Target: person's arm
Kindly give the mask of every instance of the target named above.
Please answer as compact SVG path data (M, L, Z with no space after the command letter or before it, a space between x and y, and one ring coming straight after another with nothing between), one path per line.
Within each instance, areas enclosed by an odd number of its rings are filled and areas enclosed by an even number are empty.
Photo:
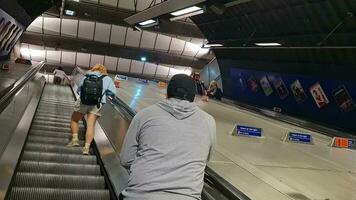
M216 144L216 126L215 119L212 117L211 116L209 120L208 121L210 131L211 129L210 133L211 141L211 147L210 145L208 160L206 161L210 161L214 150L215 150Z
M78 86L77 91L76 91L79 96L80 94L81 88L83 84L84 80L86 77L83 77L80 82Z
M140 129L140 124L138 120L136 115L131 122L126 134L122 148L120 154L121 165L127 169L130 169L132 163L135 159L137 153L138 145L138 140L137 140Z
M107 91L107 95L112 96L116 96L116 89L115 85L113 81L110 77L106 78L109 80L108 87L106 93Z

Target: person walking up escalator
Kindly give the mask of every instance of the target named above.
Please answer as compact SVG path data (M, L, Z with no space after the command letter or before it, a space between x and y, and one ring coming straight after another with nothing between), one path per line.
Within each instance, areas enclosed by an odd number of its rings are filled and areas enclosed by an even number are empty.
M100 110L102 106L106 103L106 95L112 96L116 96L116 89L113 81L107 74L107 70L102 64L97 64L90 69L90 70L80 82L78 87L77 92L80 96L75 103L74 111L72 115L71 121L72 139L68 145L69 146L79 146L78 134L79 130L79 126L78 122L87 114L87 125L85 141L85 145L83 148L83 154L88 156L91 142L93 141L94 136L95 124L97 120L101 115Z

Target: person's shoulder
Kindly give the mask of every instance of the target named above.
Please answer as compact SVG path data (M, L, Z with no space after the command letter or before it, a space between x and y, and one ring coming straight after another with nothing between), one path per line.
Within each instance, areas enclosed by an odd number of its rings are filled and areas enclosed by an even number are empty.
M199 113L206 119L208 123L215 123L215 121L214 117L200 108L199 107L197 108Z

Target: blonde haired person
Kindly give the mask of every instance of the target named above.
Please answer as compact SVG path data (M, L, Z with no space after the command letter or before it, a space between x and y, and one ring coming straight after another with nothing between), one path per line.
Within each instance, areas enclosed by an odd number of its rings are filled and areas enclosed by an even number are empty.
M209 87L207 93L208 96L217 100L221 100L222 96L223 95L221 90L218 86L217 81L213 80L209 85Z
M85 141L85 145L83 148L83 152L84 156L89 154L90 145L93 140L95 132L94 132L96 120L101 116L100 110L102 106L106 103L106 95L115 96L116 90L113 80L107 75L107 71L106 67L101 64L96 64L87 72L85 76L80 82L78 86L77 92L81 97L76 101L73 114L72 115L71 121L72 139L68 145L69 146L79 146L78 134L79 130L79 126L78 122L87 114L87 125ZM102 93L96 105L89 104L87 103L83 103L83 95L84 91L90 90L92 88L84 88L91 86L84 82L89 79L92 80L100 80L100 83L102 87ZM97 82L94 81L94 83L99 83Z

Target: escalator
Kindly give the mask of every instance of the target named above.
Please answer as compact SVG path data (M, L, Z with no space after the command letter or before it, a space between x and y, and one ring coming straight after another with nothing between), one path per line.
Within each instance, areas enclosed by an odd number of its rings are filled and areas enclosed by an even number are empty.
M81 147L66 147L71 138L71 132L69 127L71 114L73 109L74 101L73 95L70 87L46 84L33 120L23 152L15 175L13 181L11 190L7 199L14 200L26 199L31 200L53 199L60 200L64 199L87 200L106 200L111 199L109 190L96 156L91 153L91 155L82 155L82 151ZM82 121L80 125L81 132L84 132L84 126Z

